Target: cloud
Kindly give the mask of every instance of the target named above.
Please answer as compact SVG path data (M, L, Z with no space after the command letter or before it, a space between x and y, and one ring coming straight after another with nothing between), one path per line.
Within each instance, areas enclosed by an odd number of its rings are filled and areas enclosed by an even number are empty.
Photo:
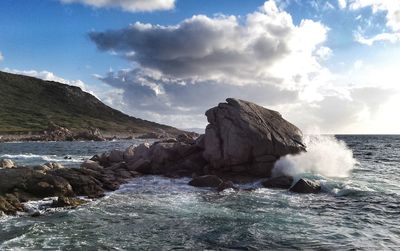
M83 81L79 80L68 80L60 77L51 72L47 71L26 70L21 70L5 68L2 70L9 73L17 74L34 77L48 81L52 81L61 83L74 86L80 87L81 89L94 95L93 92L87 91L87 87Z
M360 43L367 45L372 45L376 42L381 41L385 41L393 43L396 43L400 41L400 1L394 0L353 0L349 7L352 10L359 10L368 7L372 9L373 14L376 14L382 12L386 13L385 20L386 18L386 26L390 31L377 34L368 38L361 33L357 32L355 36L355 40Z
M93 6L97 8L108 7L116 7L126 11L132 12L147 11L166 10L173 9L175 5L175 0L59 0L63 3L82 3L86 5Z
M355 38L355 41L365 45L372 46L374 43L379 42L385 42L396 43L400 41L400 33L381 33L376 35L369 38L366 37L359 33L355 33L354 40Z
M258 11L248 14L244 21L235 16L220 16L211 18L203 15L194 16L174 26L168 26L145 24L138 22L125 29L90 33L91 40L103 51L112 51L143 67L159 71L163 75L174 78L191 78L195 79L223 81L238 85L263 82L271 78L280 79L287 84L293 84L293 78L302 79L306 81L310 73L319 71L320 66L314 54L326 39L328 28L320 23L309 20L302 20L298 26L294 25L291 16L286 12L279 10L273 1L268 1Z
M0 52L0 61L4 60L4 57L1 51Z
M322 65L334 52L324 44L330 29L320 22L304 19L295 25L290 14L277 6L274 1L268 1L257 10L243 17L221 15L210 17L202 15L193 16L175 25L146 24L137 22L123 29L89 33L89 37L101 51L111 52L131 63L132 68L113 71L96 77L116 90L107 102L111 104L123 104L122 110L132 115L183 128L204 126L206 122L204 114L205 110L230 97L242 98L279 111L287 118L304 129L314 126L319 126L326 132L345 130L350 125L358 123L372 114L372 105L377 107L388 99L390 93L385 92L386 97L368 103L367 94L359 93L344 80Z
M340 9L345 9L347 6L347 0L338 0L338 5Z

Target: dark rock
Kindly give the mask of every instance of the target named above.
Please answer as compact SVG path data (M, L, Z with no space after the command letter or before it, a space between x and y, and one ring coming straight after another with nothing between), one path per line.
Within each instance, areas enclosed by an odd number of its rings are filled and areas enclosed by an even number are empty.
M150 160L144 159L140 159L136 161L136 162L128 164L128 170L135 171L139 172L143 174L151 174L152 170L151 169L151 164Z
M124 152L117 149L115 149L111 151L108 157L108 160L113 163L116 163L124 161Z
M83 200L78 198L60 196L57 200L53 200L52 207L76 207L85 203L87 203Z
M305 146L302 142L302 132L295 126L283 119L279 113L246 101L228 98L226 103L222 103L206 112L206 114L209 124L206 129L204 141L204 158L209 162L211 167L215 169L224 169L228 173L231 167L241 166L240 172L249 175L253 175L259 177L265 177L269 176L274 162L281 156L298 153L305 150Z
M42 214L38 211L33 212L30 216L36 218L36 217L40 217L41 215Z
M199 176L192 179L188 184L192 186L199 187L218 187L223 182L218 176L214 175L206 175L202 176Z
M319 193L321 190L321 186L319 182L313 181L306 179L300 179L294 186L289 189L291 192L302 193Z
M81 168L94 170L97 171L102 170L103 168L98 162L91 160L87 160L85 161L81 164Z
M274 188L289 189L292 185L293 181L293 177L287 176L280 176L278 177L277 177L262 181L262 185L267 188Z
M104 190L102 189L102 185L100 181L89 175L85 174L79 169L59 169L51 172L56 176L61 177L68 181L74 191L75 195L83 196L87 196L93 198L102 197L104 194Z
M192 145L196 143L196 138L195 136L197 135L189 134L183 133L185 134L182 134L178 135L176 139L178 142L182 142L183 143Z
M231 188L236 190L237 188L232 181L224 181L218 185L217 189L218 191L222 191L226 189L231 189Z

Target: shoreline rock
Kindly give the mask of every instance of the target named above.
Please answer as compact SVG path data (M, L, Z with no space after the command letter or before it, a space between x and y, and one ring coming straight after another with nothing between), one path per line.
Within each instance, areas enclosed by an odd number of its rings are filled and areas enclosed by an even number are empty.
M114 149L109 152L94 156L89 160L82 163L81 168L63 168L53 163L49 163L38 167L20 167L9 169L0 169L0 211L11 214L24 210L21 202L55 196L60 198L59 205L74 204L74 199L62 199L78 196L86 196L90 198L98 198L103 196L106 191L114 191L122 184L141 175L160 175L173 178L182 177L194 177L190 185L202 187L213 187L220 191L229 188L235 189L234 182L240 181L244 182L269 177L274 164L282 155L299 153L305 150L305 146L302 142L302 133L298 128L282 118L279 113L246 101L235 99L227 99L227 103L222 103L206 112L209 124L204 135L190 134L183 134L176 137L163 139L150 145L145 143L135 147L131 146L123 150ZM58 139L70 136L70 131L55 126L54 130L49 134L52 139ZM269 180L276 187L287 187L290 179ZM99 135L95 129L89 135Z

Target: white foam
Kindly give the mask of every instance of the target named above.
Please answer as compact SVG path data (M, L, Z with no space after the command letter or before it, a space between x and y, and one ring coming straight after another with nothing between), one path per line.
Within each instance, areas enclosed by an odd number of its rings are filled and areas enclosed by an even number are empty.
M285 175L298 176L301 174L308 173L319 174L326 177L348 177L349 173L353 169L357 162L353 156L353 152L349 149L343 141L339 141L335 137L331 136L314 135L312 136L306 136L304 140L307 146L307 151L296 155L288 155L283 157L276 162L272 172L274 176Z

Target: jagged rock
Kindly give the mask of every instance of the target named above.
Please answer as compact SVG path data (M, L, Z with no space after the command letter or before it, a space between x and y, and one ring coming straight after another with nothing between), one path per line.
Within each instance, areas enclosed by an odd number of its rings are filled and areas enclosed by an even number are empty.
M0 162L0 168L15 168L16 166L14 162L12 160L8 159L1 159Z
M108 158L109 161L114 163L119 162L125 161L124 160L124 152L117 149L115 149L111 151Z
M277 177L262 181L262 185L267 188L274 188L289 189L292 185L293 181L293 177L287 176L280 176L278 177Z
M50 123L47 130L45 131L44 132L43 140L48 141L60 141L73 140L73 132L68 129L58 125L52 122L50 122Z
M87 196L92 198L96 198L100 197L104 195L104 190L103 190L101 182L91 176L86 174L79 169L58 169L50 172L56 176L61 177L68 181L74 191L75 195L83 196Z
M128 164L128 170L135 171L145 174L150 174L151 172L151 164L150 160L144 159L142 158L131 164Z
M53 200L52 205L50 206L55 207L76 207L85 203L85 201L81 199L77 198L60 196L57 200Z
M79 132L75 135L74 136L75 139L82 140L86 140L101 141L105 141L105 139L98 128L89 128L88 130Z
M81 164L81 168L84 168L94 170L102 170L103 168L98 162L91 160L87 160L85 161Z
M321 190L321 186L319 182L313 181L306 179L300 179L294 186L290 188L291 193L292 192L301 193L319 193Z
M65 168L59 163L53 162L50 162L43 164L51 169L51 170L56 169Z
M132 159L134 158L135 154L135 148L137 148L133 145L132 145L125 149L125 151L123 153L123 160L127 162L128 162Z
M206 175L202 176L198 176L192 179L188 184L192 186L199 187L219 187L223 182L218 176L214 175Z
M243 173L260 177L268 177L273 167L273 163L281 156L298 153L305 150L305 146L302 142L302 133L298 128L285 120L282 117L278 112L267 109L247 101L229 98L226 103L222 103L206 112L206 114L209 124L206 129L204 141L204 158L209 162L211 167L215 169L224 169L226 173L233 167L242 167L237 170Z
M178 142L182 142L183 143L192 145L196 143L196 135L191 134L187 134L186 133L178 135L176 139Z
M222 191L226 189L231 189L231 188L236 190L237 188L232 181L224 181L218 185L217 189L218 191Z

